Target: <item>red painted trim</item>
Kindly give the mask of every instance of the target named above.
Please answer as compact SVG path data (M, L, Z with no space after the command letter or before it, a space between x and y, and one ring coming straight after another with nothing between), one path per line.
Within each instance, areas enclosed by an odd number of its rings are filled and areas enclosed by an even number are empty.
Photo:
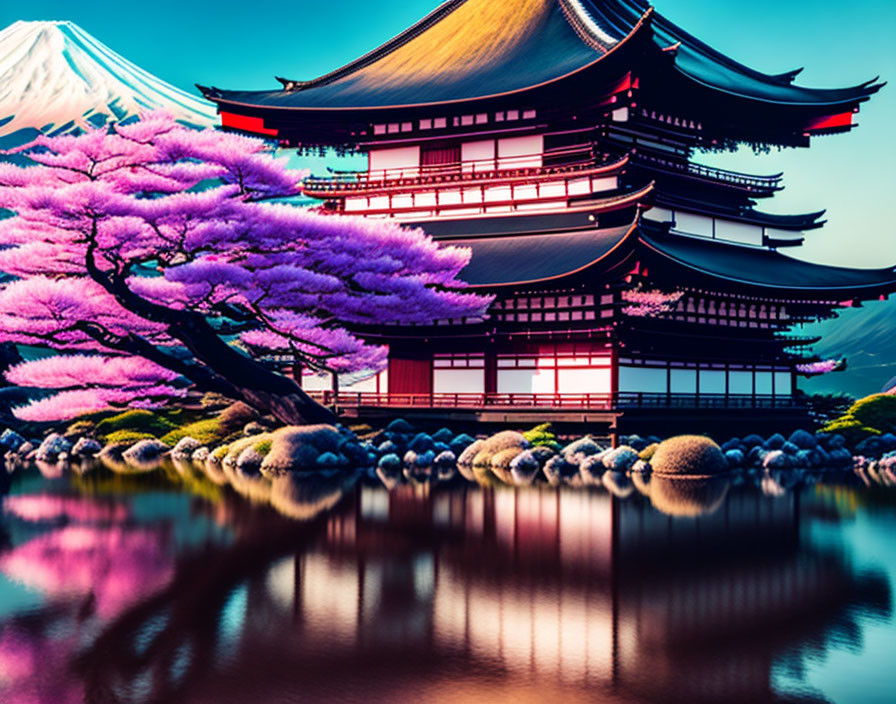
M263 118L246 116L222 111L221 114L222 126L262 135L275 136L279 135L277 130L264 127Z
M848 112L816 118L810 121L805 130L808 131L816 131L848 127L853 126L853 118L854 112Z

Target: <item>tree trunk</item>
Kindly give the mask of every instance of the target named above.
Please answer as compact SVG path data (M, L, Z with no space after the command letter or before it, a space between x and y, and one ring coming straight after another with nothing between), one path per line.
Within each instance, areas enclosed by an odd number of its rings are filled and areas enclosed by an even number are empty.
M332 380L332 387L333 397L332 412L338 415L339 411L339 396L340 390L338 373L334 371L335 372L331 372Z
M293 379L272 371L260 363L241 353L222 340L203 317L193 314L188 320L180 321L169 327L170 334L183 343L196 359L233 386L237 397L262 412L271 414L285 424L300 424L337 423L337 415L315 401Z

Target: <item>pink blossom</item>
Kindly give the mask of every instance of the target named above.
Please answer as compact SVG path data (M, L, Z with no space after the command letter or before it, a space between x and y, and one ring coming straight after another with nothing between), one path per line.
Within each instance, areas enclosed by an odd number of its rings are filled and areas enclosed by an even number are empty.
M77 525L58 529L35 538L0 556L0 572L12 580L41 591L50 599L81 598L91 593L95 596L98 614L105 619L113 617L146 593L162 586L170 579L172 572L171 560L154 532L117 527L102 528Z
M845 365L845 360L841 359L830 359L821 361L797 365L795 368L797 372L809 376L820 375L842 370Z
M128 516L128 509L119 503L107 503L84 497L47 494L28 494L5 497L2 504L4 512L24 520L35 522L66 520L87 523L124 521Z

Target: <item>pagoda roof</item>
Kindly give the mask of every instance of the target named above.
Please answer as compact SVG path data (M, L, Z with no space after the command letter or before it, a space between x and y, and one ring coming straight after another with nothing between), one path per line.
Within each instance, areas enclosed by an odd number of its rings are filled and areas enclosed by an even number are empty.
M627 254L630 248L625 246L637 229L637 220L628 224L615 227L560 233L486 237L472 240L442 240L440 244L471 248L472 252L470 263L459 273L459 278L475 287L521 286L570 277L599 266L602 272L618 264L617 254Z
M877 295L881 292L896 290L896 267L876 269L858 269L816 264L791 257L774 250L721 243L717 240L704 240L678 235L654 234L649 227L641 227L640 242L653 255L660 260L652 269L653 274L665 274L679 282L683 279L682 270L699 279L720 280L748 288L783 291L828 297L832 296Z
M285 89L268 91L235 91L201 87L206 97L218 103L249 107L294 110L348 110L408 107L478 100L533 90L586 71L631 42L638 33L653 37L653 57L670 57L676 70L697 84L735 96L779 104L817 106L851 106L875 92L881 86L873 81L845 89L811 89L792 85L797 72L774 75L760 73L726 57L666 19L641 0L518 0L509 3L490 0L448 0L420 21L364 56L330 73L308 81L280 79Z

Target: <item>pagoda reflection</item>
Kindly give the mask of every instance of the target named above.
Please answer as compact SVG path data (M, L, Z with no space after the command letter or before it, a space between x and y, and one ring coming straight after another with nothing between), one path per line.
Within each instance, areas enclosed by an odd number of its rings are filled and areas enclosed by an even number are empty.
M228 512L239 537L233 545L180 561L169 586L119 616L78 659L89 692L113 692L119 701L288 701L300 687L303 701L330 700L361 691L374 700L430 698L452 692L466 701L483 701L519 688L520 699L574 698L584 691L610 700L719 701L776 699L770 684L775 659L808 639L824 650L832 637L860 639L857 611L889 614L891 594L888 582L880 573L856 570L842 551L822 549L801 536L802 524L815 520L815 499L793 494L777 499L730 488L723 504L707 514L684 519L658 513L645 496L622 502L603 492L399 486L392 492L363 485L350 490L331 512L304 523L289 521L261 505ZM147 682L139 694L126 683Z

